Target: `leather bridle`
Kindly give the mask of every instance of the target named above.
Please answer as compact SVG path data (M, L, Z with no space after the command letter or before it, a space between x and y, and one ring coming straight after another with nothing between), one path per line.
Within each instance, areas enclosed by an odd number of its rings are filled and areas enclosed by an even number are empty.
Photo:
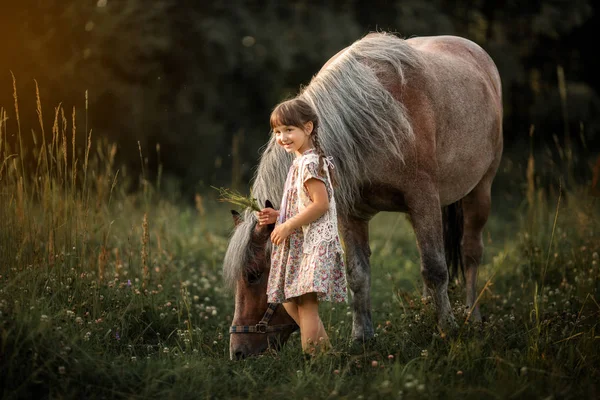
M300 327L296 323L290 324L268 325L275 311L279 305L279 303L269 303L264 315L262 319L255 325L232 325L229 330L229 334L244 333L256 333L263 334L282 331L291 328L293 332Z

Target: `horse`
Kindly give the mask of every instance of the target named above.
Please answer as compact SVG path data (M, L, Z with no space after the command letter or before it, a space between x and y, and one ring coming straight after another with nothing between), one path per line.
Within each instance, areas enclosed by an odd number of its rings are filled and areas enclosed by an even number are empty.
M424 294L430 298L436 314L438 327L444 332L453 332L457 327L448 296L448 282L460 272L466 287L466 303L472 321L481 321L476 292L477 271L483 252L482 232L491 210L491 188L503 151L502 119L503 115L501 80L496 66L489 54L473 41L455 35L403 38L389 32L376 32L364 36L329 59L298 95L314 107L320 122L319 140L325 154L333 158L337 185L335 189L340 234L344 244L347 280L351 294L352 318L352 340L361 342L374 337L370 300L370 273L369 220L380 211L407 213L416 237ZM275 226L258 225L255 213L246 209L242 214L232 210L234 227L223 262L223 280L235 291L235 310L230 331L230 358L237 359L264 352L272 345L277 350L297 327L282 306L267 303L266 292L272 245L268 237ZM281 201L283 185L292 158L276 144L273 136L264 147L253 180L251 193L261 205L271 206Z

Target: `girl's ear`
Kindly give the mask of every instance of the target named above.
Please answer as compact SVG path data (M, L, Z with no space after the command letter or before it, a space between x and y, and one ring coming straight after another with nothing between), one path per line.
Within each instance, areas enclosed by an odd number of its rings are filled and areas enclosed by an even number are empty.
M312 133L313 129L314 126L312 121L309 121L304 124L304 129L306 133L310 135Z

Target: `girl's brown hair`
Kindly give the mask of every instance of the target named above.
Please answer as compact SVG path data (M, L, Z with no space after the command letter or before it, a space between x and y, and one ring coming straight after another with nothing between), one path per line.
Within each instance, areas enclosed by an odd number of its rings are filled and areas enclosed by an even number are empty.
M320 143L319 136L319 123L317 114L307 102L297 97L278 104L273 110L270 117L270 122L271 130L280 125L295 126L303 129L305 124L309 121L313 123L313 129L311 133L312 142L319 157L319 173L324 176L324 161L325 155ZM332 180L332 184L336 184L333 175L333 171L329 171Z

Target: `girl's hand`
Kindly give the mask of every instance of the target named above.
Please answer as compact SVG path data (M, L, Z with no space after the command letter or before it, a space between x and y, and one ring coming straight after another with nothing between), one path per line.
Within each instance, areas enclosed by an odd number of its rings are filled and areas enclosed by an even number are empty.
M271 240L275 245L279 245L283 243L288 236L290 235L293 230L290 225L286 222L275 227L275 228L271 234Z
M279 211L275 210L272 208L265 208L260 211L256 213L259 223L259 225L266 225L275 223L277 219L279 216Z

